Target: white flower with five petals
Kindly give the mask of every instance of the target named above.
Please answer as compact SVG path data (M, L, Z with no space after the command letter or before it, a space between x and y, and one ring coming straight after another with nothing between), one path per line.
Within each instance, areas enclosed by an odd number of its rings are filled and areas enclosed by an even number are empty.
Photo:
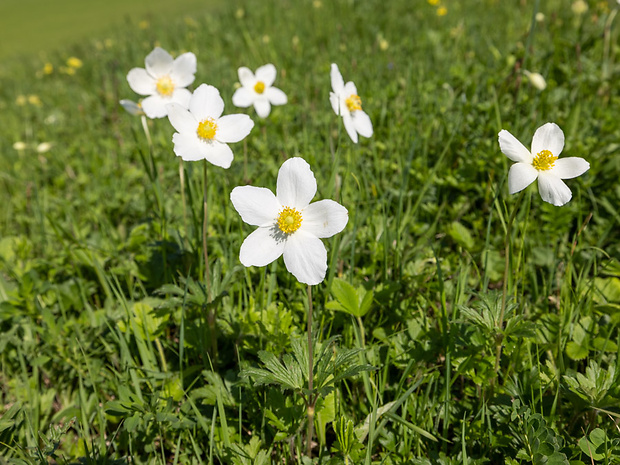
M188 110L178 103L172 103L167 106L168 116L172 125L178 132L173 135L174 153L186 161L194 161L205 159L214 165L226 168L230 167L233 157L233 152L227 144L240 141L248 135L255 124L248 115L236 114L221 116L224 109L224 103L218 90L213 86L201 84L191 96Z
M344 125L347 132L354 143L358 143L358 134L364 137L371 137L373 133L373 127L370 118L362 109L362 103L354 83L350 81L345 84L341 74L336 64L331 64L331 83L333 92L330 92L330 101L333 109L336 114L342 116Z
M568 187L562 180L576 177L587 171L590 167L589 163L584 159L577 157L558 158L564 147L564 133L555 123L547 123L537 129L532 140L531 151L521 144L512 134L505 130L499 132L498 137L501 151L510 159L516 162L509 170L508 179L509 192L513 194L522 190L537 179L539 192L543 200L556 206L561 206L567 203L573 195Z
M241 87L236 90L232 98L233 104L238 107L242 108L246 108L253 105L259 117L266 118L270 113L271 109L271 105L283 105L287 103L287 96L283 91L273 86L277 72L274 64L268 64L258 68L255 75L248 67L240 67L238 70L238 75Z
M145 59L146 68L134 68L129 71L127 79L132 90L139 94L149 96L141 101L141 107L148 118L159 118L167 116L166 104L175 103L187 108L192 93L185 88L194 81L196 70L196 56L190 52L181 55L175 59L166 51L157 46Z
M330 237L343 230L348 221L348 210L333 200L322 200L309 204L317 191L316 180L307 162L301 158L295 157L284 162L278 173L276 195L269 189L250 186L235 187L231 194L231 201L245 223L259 227L246 238L240 249L240 261L245 266L265 266L283 255L286 267L300 282L311 285L319 284L325 278L327 267L327 250L320 239Z

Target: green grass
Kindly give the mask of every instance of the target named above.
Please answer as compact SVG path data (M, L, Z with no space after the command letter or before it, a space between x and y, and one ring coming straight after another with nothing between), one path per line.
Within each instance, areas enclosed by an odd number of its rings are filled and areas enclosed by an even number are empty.
M560 0L539 2L543 20L532 22L536 2L445 2L445 17L426 2L326 2L269 0L259 3L230 3L185 14L152 17L146 30L138 27L138 17L108 33L41 56L25 55L1 67L0 108L4 116L0 136L0 463L259 464L263 463L466 464L614 464L620 457L618 368L620 297L620 129L617 123L618 36L612 3L596 2L579 18ZM140 65L156 44L176 55L189 50L198 56L195 87L204 82L220 88L229 115L239 66L254 68L271 61L279 69L276 84L290 100L261 122L250 108L247 112L257 123L246 141L233 145L235 160L229 170L208 166L208 243L212 299L207 299L202 256L202 163L186 163L187 221L183 216L178 160L172 151L172 128L166 119L148 121L153 141L152 160L139 118L126 114L117 101L137 98L126 83L127 70ZM244 268L239 261L239 246L253 228L243 223L228 199L234 186L249 184L274 189L279 165L294 155L306 158L317 176L318 198L337 198L350 212L346 230L326 242L330 266L326 281L313 289L317 363L315 386L319 395L311 460L306 454L305 364L306 290L287 271L281 259L264 268ZM566 132L564 155L584 157L592 166L584 176L567 181L574 197L561 209L542 202L534 185L511 197L505 184L510 162L499 150L496 133L506 128L528 146L534 130L552 120ZM338 63L345 80L353 80L374 126L374 137L352 144L328 103L330 63ZM529 85L521 70L543 73L549 86L542 92ZM80 58L84 65L70 76L61 70L70 55ZM43 141L53 144L48 152L35 150ZM47 61L55 67L51 75L41 72Z

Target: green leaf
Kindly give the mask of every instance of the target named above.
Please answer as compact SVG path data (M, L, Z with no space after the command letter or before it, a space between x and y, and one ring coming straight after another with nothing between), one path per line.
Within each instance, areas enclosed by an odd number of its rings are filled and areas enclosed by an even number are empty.
M452 222L448 228L447 234L457 243L468 251L474 249L475 242L471 233L470 230L458 222Z
M588 356L589 352L588 346L587 348L573 341L567 342L566 351L566 355L573 360L580 360L584 359Z
M331 290L339 305L339 308L334 308L332 309L343 311L354 316L359 316L360 311L358 295L354 287L344 280L338 278L333 281Z
M608 441L606 434L602 429L596 428L590 433L589 438L585 436L580 439L578 443L582 452L592 459L599 461L605 459L605 445Z

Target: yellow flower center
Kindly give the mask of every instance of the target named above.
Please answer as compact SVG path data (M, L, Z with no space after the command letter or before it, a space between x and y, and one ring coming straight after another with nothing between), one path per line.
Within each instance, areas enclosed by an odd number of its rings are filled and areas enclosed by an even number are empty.
M533 159L532 164L537 170L542 171L546 171L554 167L555 162L559 157L554 157L551 152L547 150L543 150L537 154Z
M197 130L197 134L199 138L205 141L210 141L214 139L216 134L217 126L215 120L211 118L207 118L199 123Z
M361 99L358 95L354 94L351 94L345 101L345 103L347 107L350 112L356 111L362 109L361 102L362 104Z
M302 217L300 212L293 208L285 207L280 213L277 220L278 226L281 231L286 234L290 234L298 230L301 225L302 221Z
M259 94L261 94L263 93L265 89L265 85L264 82L261 81L257 81L254 87L255 92Z
M159 78L156 84L157 91L161 96L168 97L172 96L175 87L172 79L168 76L164 76Z

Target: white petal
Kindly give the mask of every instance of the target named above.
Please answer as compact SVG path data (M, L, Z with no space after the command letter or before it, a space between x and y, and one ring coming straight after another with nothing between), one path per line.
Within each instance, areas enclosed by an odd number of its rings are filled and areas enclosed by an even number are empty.
M358 110L351 114L355 129L361 136L366 137L371 137L373 133L373 129L371 121L369 117L363 110Z
M340 72L336 64L332 64L330 73L332 89L334 93L339 94L343 91L344 87L344 81Z
M181 55L175 59L172 68L171 77L176 86L183 87L187 87L194 81L197 68L196 57L192 52L188 52Z
M176 103L167 104L167 113L171 124L178 133L191 133L195 134L198 126L198 122L192 114L180 104Z
M519 192L535 181L539 173L531 164L518 162L512 165L508 174L508 183L509 193L512 194Z
M351 81L350 81L345 84L342 94L347 98L352 95L358 95L358 93L355 84Z
M119 102L127 112L135 116L144 115L144 112L141 106L137 103L133 101L125 99L123 99Z
M240 261L245 266L265 266L277 259L283 254L286 242L285 238L280 235L275 234L273 230L268 227L259 227L246 238L243 243L240 250Z
M246 108L250 106L254 103L255 96L256 94L245 87L240 87L234 92L232 99L233 104L238 107L242 108Z
M260 96L254 100L254 107L256 112L258 116L262 118L266 118L269 114L271 109L271 106L268 99L263 96Z
M555 161L555 166L549 172L562 179L569 179L577 177L584 173L590 168L590 164L582 158L576 157L569 157L565 158L561 158Z
M299 210L306 208L316 193L317 187L316 180L309 165L303 158L295 157L285 161L282 165L278 174L276 195L280 203L284 206L295 208Z
M174 133L172 139L174 145L173 150L176 155L187 161L195 161L205 159L207 155L207 144L200 140L197 136L198 135Z
M498 139L501 151L512 161L531 164L533 158L531 152L507 130L501 130L498 135Z
M230 167L231 164L234 157L233 152L227 144L223 143L214 140L210 142L203 142L207 147L206 155L205 158L212 164L226 169Z
M311 234L299 230L288 236L284 250L284 261L288 271L292 273L299 282L310 285L314 285L318 284L324 280L327 268L327 252L325 247L319 238Z
M152 95L157 92L156 87L156 82L154 78L148 74L146 70L142 68L134 68L129 71L127 76L127 80L131 89L138 94L143 95Z
M334 111L336 115L340 115L339 107L340 103L340 99L338 95L333 92L330 92L330 102Z
M270 87L265 90L264 94L272 105L283 105L287 103L287 96L283 91L279 89L274 87Z
M554 123L547 123L537 129L533 137L531 149L531 154L538 154L543 150L547 150L557 157L562 152L564 145L564 135L562 130Z
M253 88L256 82L256 77L255 79L253 72L249 68L245 67L240 67L238 70L238 75L240 83L244 87L249 87Z
M216 140L225 143L233 143L238 142L245 138L251 131L254 125L253 120L248 115L242 114L234 114L221 117L217 122Z
M558 177L548 172L539 172L538 182L539 192L543 200L556 206L561 206L567 203L572 198L572 193L566 184Z
M205 84L201 84L194 92L190 100L189 109L191 113L195 116L198 121L202 121L208 118L218 119L224 111L224 102L220 95L219 90L213 86Z
M152 95L142 100L141 104L143 109L145 113L148 118L161 118L167 116L167 112L166 105L171 102L169 99L165 99L158 95Z
M271 226L275 224L279 213L282 208L276 197L270 189L251 186L238 186L231 192L230 197L234 207L241 216L242 220L246 223L257 226Z
M343 122L346 130L353 142L356 143L358 142L358 135L353 121L351 115L348 111L343 111Z
M146 69L149 74L156 78L161 76L168 75L171 73L173 66L173 58L169 53L160 47L156 47L145 59Z
M342 231L348 222L348 213L347 209L335 201L327 199L316 202L311 204L302 211L302 224L300 230L314 235L320 238L325 238L330 237Z
M185 108L189 108L189 105L192 95L190 91L184 88L176 88L173 92L173 94L169 100L173 103L177 103Z
M270 87L275 81L277 73L275 66L272 64L267 64L260 67L256 70L255 76L256 80L264 83L266 87Z

